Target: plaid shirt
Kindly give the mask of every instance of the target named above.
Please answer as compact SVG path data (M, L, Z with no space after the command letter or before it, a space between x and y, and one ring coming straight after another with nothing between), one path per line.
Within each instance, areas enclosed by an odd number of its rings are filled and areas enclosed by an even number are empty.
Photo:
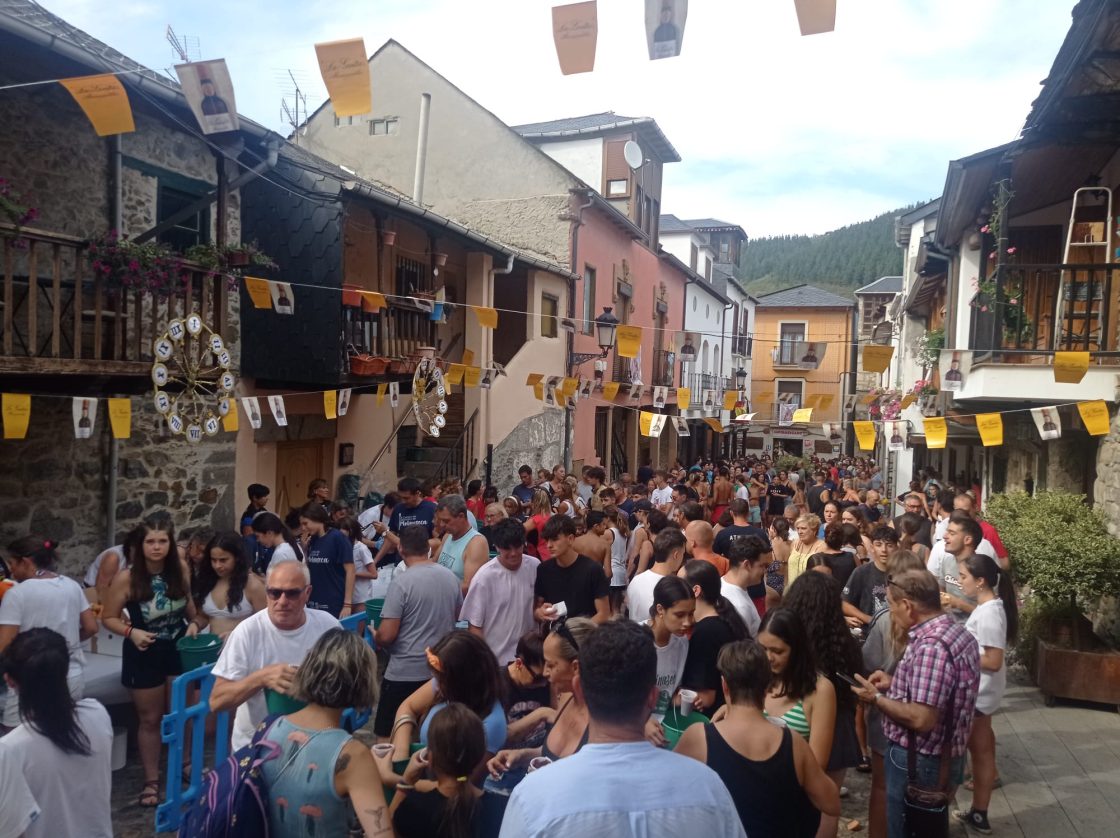
M909 630L909 643L894 675L888 695L890 699L905 702L914 702L938 708L943 715L953 694L955 719L948 720L952 727L952 756L960 756L965 752L973 720L980 679L979 649L975 639L963 626L944 613ZM940 756L947 720L940 718L932 731L918 734L917 748L920 754ZM889 740L902 747L908 747L910 731L883 714L883 732Z

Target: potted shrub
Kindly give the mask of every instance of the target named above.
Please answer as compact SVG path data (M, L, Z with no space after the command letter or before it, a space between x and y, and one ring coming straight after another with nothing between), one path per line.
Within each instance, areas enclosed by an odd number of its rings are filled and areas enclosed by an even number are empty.
M145 291L164 298L179 293L190 280L190 274L183 270L177 257L164 245L151 241L139 243L118 234L117 230L111 230L89 241L88 253L94 273L104 281L110 291L133 290Z
M223 263L230 268L241 268L252 266L274 269L278 266L268 255L261 250L255 241L229 245L225 247L222 256Z
M15 229L15 236L18 242L20 229L38 217L38 210L29 204L26 198L6 179L0 177L0 221L4 221L12 225Z
M1087 505L1083 495L1048 490L1032 496L1022 493L992 496L986 509L989 520L997 527L1011 557L1013 576L1025 593L1023 618L1014 654L1031 671L1048 704L1061 697L1120 705L1120 654L1095 633L1087 617L1096 614L1120 595L1120 541L1108 533L1101 514Z

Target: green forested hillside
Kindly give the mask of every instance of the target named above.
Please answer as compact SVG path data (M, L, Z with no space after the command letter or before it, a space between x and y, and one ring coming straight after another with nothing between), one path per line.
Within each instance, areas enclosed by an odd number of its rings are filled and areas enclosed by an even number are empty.
M737 274L751 294L762 294L803 283L808 283L845 296L883 276L899 275L902 269L903 255L894 242L894 217L913 209L915 205L884 213L873 219L846 226L822 235L788 235L750 240L743 253Z

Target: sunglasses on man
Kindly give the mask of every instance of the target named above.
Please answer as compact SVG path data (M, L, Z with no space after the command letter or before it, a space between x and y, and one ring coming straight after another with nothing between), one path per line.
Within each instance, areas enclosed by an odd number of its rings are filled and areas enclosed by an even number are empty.
M298 588L266 588L266 593L269 599L274 601L279 600L283 597L294 600L299 598L305 591L306 587Z

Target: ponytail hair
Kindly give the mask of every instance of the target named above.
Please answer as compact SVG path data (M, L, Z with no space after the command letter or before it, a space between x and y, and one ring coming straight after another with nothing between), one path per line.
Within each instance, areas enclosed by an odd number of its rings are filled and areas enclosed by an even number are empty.
M986 554L975 553L969 557L960 561L974 578L982 580L999 596L1003 603L1006 617L1007 633L1007 643L1015 642L1018 629L1018 607L1013 583L1009 572L1001 570L996 561Z
M303 551L298 541L278 515L271 512L263 511L255 515L252 521L252 528L255 533L270 533L279 534L287 544L291 546L297 557L303 561Z
M478 803L471 787L470 777L482 762L486 754L485 733L481 719L464 704L451 702L432 717L428 733L428 753L432 770L437 779L451 778L456 781L455 789L447 799L438 834L450 838L470 838L473 832L471 827Z
M13 557L31 560L38 570L51 570L56 564L58 559L56 551L59 542L32 535L28 535L13 542L9 545L8 550Z
M748 627L733 605L721 594L720 576L715 566L704 560L692 559L684 565L685 578L689 586L700 588L699 598L711 605L730 630L735 641L750 638Z
M60 634L47 628L34 628L17 634L2 655L3 667L17 687L19 713L30 728L41 734L64 753L87 756L91 754L89 739L78 724L75 704L67 683L70 655L66 642Z

